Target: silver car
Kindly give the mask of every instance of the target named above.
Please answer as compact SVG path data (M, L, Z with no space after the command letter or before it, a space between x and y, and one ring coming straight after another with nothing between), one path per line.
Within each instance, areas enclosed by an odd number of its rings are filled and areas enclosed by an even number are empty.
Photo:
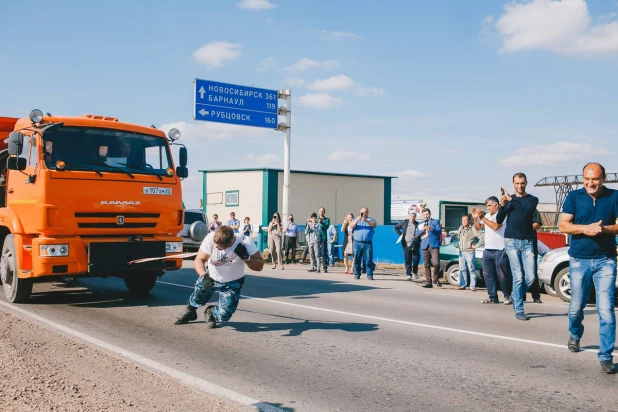
M207 235L209 230L206 215L201 209L186 209L184 212L184 227L178 235L183 238L183 250L187 252L194 252L198 250L203 240Z
M569 302L571 297L571 291L569 273L569 256L568 254L569 246L565 246L551 251L544 255L542 260L538 266L538 279L542 282L547 293L560 297L564 302ZM618 278L616 284L618 287Z

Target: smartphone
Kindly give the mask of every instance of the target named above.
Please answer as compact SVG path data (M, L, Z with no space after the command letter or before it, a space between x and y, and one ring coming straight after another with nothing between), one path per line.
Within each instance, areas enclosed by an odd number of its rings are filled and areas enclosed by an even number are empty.
M501 194L504 195L506 194L504 188L501 188Z

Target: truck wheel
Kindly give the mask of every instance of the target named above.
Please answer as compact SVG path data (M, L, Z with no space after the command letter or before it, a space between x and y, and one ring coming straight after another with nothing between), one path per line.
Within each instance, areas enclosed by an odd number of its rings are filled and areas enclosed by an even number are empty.
M566 267L558 272L554 281L554 289L558 297L562 300L566 302L570 302L571 296L571 291L569 273L569 267Z
M446 276L445 276L449 284L453 286L460 286L459 273L460 272L458 263L455 263L448 267L448 268L446 272Z
M31 279L21 279L17 276L19 272L18 268L13 235L9 234L5 238L0 259L0 277L7 300L12 303L21 303L27 301L31 295L33 283Z
M124 276L124 280L125 284L130 292L139 295L145 295L149 293L155 285L156 281L160 274L160 272L154 272L137 272L128 274Z

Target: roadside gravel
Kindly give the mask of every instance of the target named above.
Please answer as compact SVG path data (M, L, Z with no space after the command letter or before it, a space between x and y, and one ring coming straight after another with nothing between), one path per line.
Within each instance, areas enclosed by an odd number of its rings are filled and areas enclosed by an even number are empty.
M217 397L197 392L181 384L82 343L22 320L8 313L0 311L0 411L150 411L219 411L226 412L255 410Z

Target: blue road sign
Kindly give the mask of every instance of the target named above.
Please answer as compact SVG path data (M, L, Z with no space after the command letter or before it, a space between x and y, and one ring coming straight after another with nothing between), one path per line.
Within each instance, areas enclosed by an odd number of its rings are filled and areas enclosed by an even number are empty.
M241 125L276 129L278 125L278 94L277 90L271 90L223 83L206 80L195 79L194 103L194 119L197 120L218 122Z

